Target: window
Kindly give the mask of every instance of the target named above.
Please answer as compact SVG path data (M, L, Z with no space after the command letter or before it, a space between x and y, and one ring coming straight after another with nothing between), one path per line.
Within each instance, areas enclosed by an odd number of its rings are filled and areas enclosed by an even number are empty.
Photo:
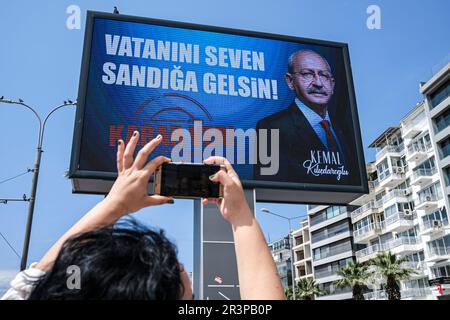
M384 159L381 163L377 165L378 178L379 182L380 182L385 179L390 175L389 167L387 159Z
M446 139L438 144L439 146L439 150L440 158L443 159L449 155L450 153L450 138L446 138Z
M441 85L436 91L429 95L430 106L430 110L434 108L447 98L450 94L450 79L449 79Z
M339 254L352 250L352 248L350 240L346 239L346 240L339 241L332 244L317 248L313 251L314 260L318 260L322 259Z
M443 171L445 183L446 186L450 186L450 167L447 167L443 169Z
M334 224L318 230L311 233L312 239L313 242L317 242L334 236L345 232L349 231L349 223L347 219L344 220Z
M431 241L427 243L428 249L430 253L430 255L446 255L450 253L450 235L447 235L442 238Z
M341 269L345 267L348 263L353 261L353 258L347 258L345 259L344 259L327 264L319 266L315 268L314 274L316 278L322 278L334 275L335 274Z
M439 181L436 183L418 192L418 204L428 201L439 199L442 197L442 194Z
M398 212L397 207L397 206L398 205L394 204L390 206L385 209L384 212L385 219L393 215Z
M434 129L435 133L437 133L441 131L450 125L450 108L443 113L434 119Z
M360 230L364 228L366 228L374 222L373 216L371 215L360 220L355 223L355 231Z
M435 169L435 160L434 156L433 156L428 159L424 161L414 168L413 171L419 170L420 169L431 170Z
M441 209L436 211L422 217L422 221L424 226L426 229L434 227L434 221L441 221L443 225L448 225L448 218L445 206Z
M433 275L435 278L444 277L450 277L450 265L447 264L442 266L434 267L431 268Z
M331 206L327 208L312 216L311 215L310 221L310 225L312 226L322 222L330 219L334 217L347 212L347 208L344 206Z

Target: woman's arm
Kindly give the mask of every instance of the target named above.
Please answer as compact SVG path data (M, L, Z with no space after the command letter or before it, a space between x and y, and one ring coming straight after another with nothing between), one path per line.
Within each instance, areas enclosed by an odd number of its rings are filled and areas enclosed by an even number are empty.
M107 197L99 203L84 216L57 241L37 264L32 266L45 272L50 270L62 246L67 239L75 235L99 228L103 226L113 224L123 216L130 213L135 212L144 207L174 202L172 198L156 195L148 196L147 191L148 182L150 177L158 166L171 160L164 157L158 157L154 159L146 164L149 154L162 142L161 135L152 140L141 149L134 160L133 155L139 138L139 134L136 130L125 148L123 140L118 140L117 163L118 177Z
M228 172L220 171L210 178L212 181L219 182L224 186L224 196L220 199L203 199L203 204L210 202L216 202L223 217L231 223L234 239L241 298L244 299L286 299L282 285L274 261L259 225L251 211L245 199L243 189L238 176L226 158L218 157L210 157L204 161L208 164L224 164Z

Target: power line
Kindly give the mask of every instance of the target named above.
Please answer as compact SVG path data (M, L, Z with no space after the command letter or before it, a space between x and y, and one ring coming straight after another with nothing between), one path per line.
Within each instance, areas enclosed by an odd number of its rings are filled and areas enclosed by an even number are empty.
M1 184L14 179L24 175L30 172L32 172L35 170L31 169L28 168L27 171L19 174L10 178L0 181L0 185Z
M16 255L19 259L20 261L21 257L20 256L14 248L9 242L4 235L0 232L1 237L2 237L7 244Z

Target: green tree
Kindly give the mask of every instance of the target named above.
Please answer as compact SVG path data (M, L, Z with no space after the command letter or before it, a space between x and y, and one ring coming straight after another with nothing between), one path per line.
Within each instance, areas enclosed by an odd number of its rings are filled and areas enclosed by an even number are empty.
M402 266L402 264L409 260L405 257L397 257L388 251L378 253L376 257L369 262L377 268L377 273L381 276L386 279L387 283L385 289L387 295L389 300L401 300L401 295L399 281L406 280L410 278L412 274L416 274L415 270Z
M327 293L324 290L320 289L319 285L311 278L302 278L297 282L296 289L296 299L301 300L313 300L315 295L322 295Z
M284 290L286 297L287 300L292 300L293 296L292 287L290 286L285 288L284 289Z
M336 274L342 278L338 280L334 284L339 288L343 288L347 286L352 286L352 295L354 300L364 300L363 289L364 286L370 283L371 279L371 275L368 270L370 268L367 264L356 262L349 262L346 266L338 271Z

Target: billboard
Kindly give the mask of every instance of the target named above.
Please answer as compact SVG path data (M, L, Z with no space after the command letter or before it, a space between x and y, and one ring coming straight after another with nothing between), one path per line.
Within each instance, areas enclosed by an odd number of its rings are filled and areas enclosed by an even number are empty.
M346 44L230 29L88 11L70 173L74 192L105 193L115 175L116 140L120 138L128 140L136 129L142 133L138 149L158 134L162 134L164 141L152 156L165 155L174 161L199 162L211 155L224 156L232 163L246 188L255 188L258 201L325 203L346 203L368 191L358 118L349 60L348 48Z

